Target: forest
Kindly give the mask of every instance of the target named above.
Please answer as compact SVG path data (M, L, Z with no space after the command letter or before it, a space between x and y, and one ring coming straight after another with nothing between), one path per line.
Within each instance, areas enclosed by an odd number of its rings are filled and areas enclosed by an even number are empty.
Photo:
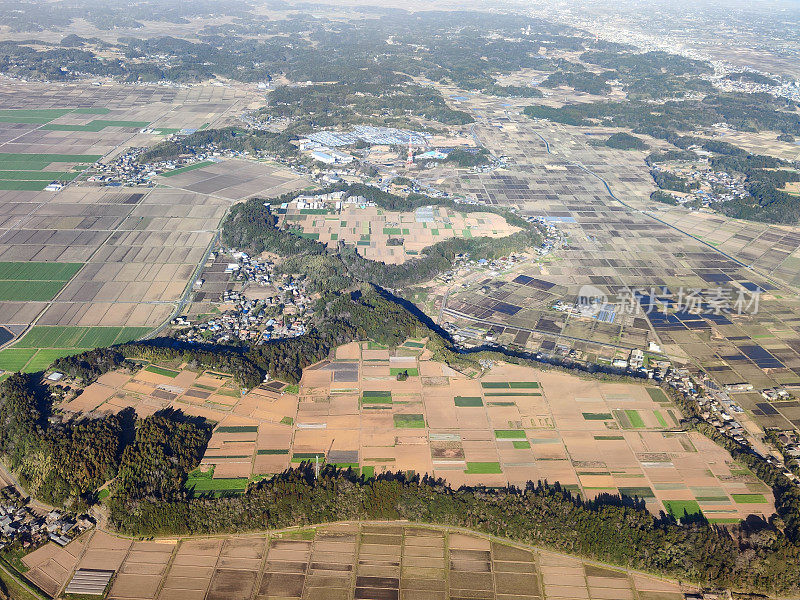
M800 136L800 115L790 101L765 94L737 94L716 93L705 96L702 100L690 100L655 102L635 100L575 104L557 108L535 105L528 106L524 111L528 116L571 125L591 125L601 121L608 125L630 128L633 132L669 140L671 135L724 122L741 131L757 131L768 130Z
M174 494L162 496L173 498L185 480L185 467L198 463L210 435L210 426L201 419L188 419L180 413L166 410L140 420L131 410L95 418L87 417L67 418L54 413L53 397L49 388L41 384L38 377L16 372L0 384L0 450L6 462L33 496L53 505L65 505L74 510L84 509L93 502L96 489L118 475L115 482L129 498L156 498L154 494L143 490L150 485L161 486L161 492L169 485ZM144 477L143 469L152 474Z
M235 127L224 127L226 128L201 130L188 135L172 140L161 142L139 155L138 160L142 163L173 160L181 156L210 150L221 149L254 154L261 152L279 155L285 157L297 155L297 147L288 142L292 137L284 133L274 133L268 131Z

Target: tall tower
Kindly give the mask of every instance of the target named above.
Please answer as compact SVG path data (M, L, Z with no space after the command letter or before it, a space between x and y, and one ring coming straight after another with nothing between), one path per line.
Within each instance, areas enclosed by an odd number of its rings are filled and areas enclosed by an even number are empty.
M407 157L406 166L409 167L413 165L414 163L413 152L412 143L412 139L410 136L409 139L408 153Z

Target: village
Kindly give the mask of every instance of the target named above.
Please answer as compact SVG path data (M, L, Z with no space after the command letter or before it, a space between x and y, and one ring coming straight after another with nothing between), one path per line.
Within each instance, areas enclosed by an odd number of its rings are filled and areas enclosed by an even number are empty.
M275 262L251 257L246 253L227 248L225 252L213 253L209 258L212 264L227 260L222 274L226 283L215 304L215 312L193 319L183 316L176 317L172 322L178 338L191 343L236 344L242 343L259 344L275 339L300 336L306 333L314 313L312 296L307 290L303 279L289 274L277 273ZM202 276L193 284L196 291L202 290L207 280ZM204 275L213 278L213 273Z
M95 525L94 519L88 515L78 516L56 509L47 512L32 505L29 498L22 496L14 486L8 485L0 490L0 551L7 553L13 549L28 551L51 541L63 547L79 535Z

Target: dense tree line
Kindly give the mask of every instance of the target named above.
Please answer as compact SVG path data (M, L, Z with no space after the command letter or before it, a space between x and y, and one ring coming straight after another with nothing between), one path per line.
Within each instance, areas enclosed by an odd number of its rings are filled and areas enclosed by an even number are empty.
M460 125L474 122L473 117L465 112L450 108L437 90L396 80L401 78L393 73L389 81L384 77L375 77L372 82L319 84L308 86L285 86L274 89L268 96L268 105L259 113L273 117L287 117L293 119L295 123L312 127L338 127L366 122L378 125L401 127L413 125L419 117L449 125Z
M605 146L616 149L627 150L643 150L647 148L647 146L642 139L624 132L619 132L610 136L604 143Z
M708 127L720 122L724 122L742 131L752 131L769 130L796 135L800 134L800 116L790 101L765 94L726 94L718 93L706 95L702 100L690 100L655 102L632 100L621 102L603 102L566 105L560 108L532 105L525 109L525 114L535 118L541 118L569 125L590 125L599 123L632 129L634 133L640 133L667 140L677 132L692 131L701 127Z
M51 504L81 507L90 502L96 489L119 474L124 496L132 498L150 497L146 493L133 494L148 484L165 487L179 480L198 463L211 432L202 419L187 420L177 413L158 413L144 419L137 419L132 411L92 418L84 417L69 418L52 414L53 398L49 388L40 384L39 379L31 375L16 373L0 384L0 452L11 469L15 471L32 495ZM153 473L146 477L144 470Z
M118 475L112 487L113 496L133 501L140 500L151 502L185 498L184 484L188 473L199 464L211 436L211 427L204 419L187 417L183 414L170 411L163 411L140 421L136 428L134 438L121 454Z
M645 161L650 167L658 163L673 161L692 161L697 160L698 156L696 153L690 150L669 150L665 151L655 151L651 153L646 157Z
M676 206L674 205L678 205L677 199L671 194L665 192L661 190L656 190L650 194L650 199L656 202Z
M667 171L653 169L650 172L656 185L661 189L686 193L699 187L698 182L691 182L684 178Z
M559 71L551 74L540 84L544 87L553 88L563 86L571 87L576 91L594 95L602 95L611 91L611 86L606 82L616 78L616 73L611 71L598 74L583 70L574 70L572 71Z
M475 167L491 163L490 154L486 148L480 148L474 151L467 150L462 148L457 148L448 153L444 162L453 163L462 168Z

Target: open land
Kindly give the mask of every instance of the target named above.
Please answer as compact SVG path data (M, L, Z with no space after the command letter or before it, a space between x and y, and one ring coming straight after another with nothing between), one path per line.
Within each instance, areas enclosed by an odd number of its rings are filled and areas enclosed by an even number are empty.
M278 194L305 186L306 182L279 166L256 161L222 160L162 180L157 187L106 187L78 178L96 159L110 160L127 147L146 145L168 133L222 125L253 102L250 90L217 86L174 88L105 84L100 86L66 85L57 89L43 85L11 82L0 93L0 324L15 336L30 331L13 349L0 351L0 368L20 363L27 347L49 349L23 367L35 371L56 357L84 349L137 338L165 322L183 299L217 234L218 225L231 203L257 193ZM52 180L73 181L60 191L43 191Z
M449 598L543 600L569 598L612 598L622 600L682 600L684 589L680 584L582 561L559 554L510 545L478 535L421 526L366 524L335 524L269 535L256 535L135 541L115 537L101 531L92 531L62 549L51 543L24 557L27 578L53 596L66 587L76 569L97 569L114 573L108 596L109 600L190 600L265 599L344 600L363 598L386 600L442 600Z
M711 521L726 522L753 514L770 515L774 509L770 489L731 459L730 455L700 434L679 429L680 412L659 390L645 385L610 383L524 367L497 364L486 376L472 379L427 358L421 341L410 340L395 350L355 342L338 348L334 357L306 369L298 388L273 381L242 394L227 375L211 372L195 373L180 365L149 366L130 374L122 371L106 374L61 409L77 412L117 412L130 405L142 416L170 406L217 423L199 470L191 475L187 485L197 493L243 491L249 481L277 473L305 461L334 464L370 476L386 471L432 474L454 485L524 486L527 481L556 481L585 498L619 493L644 499L651 512L666 510L683 517L683 502L695 503ZM408 380L398 381L398 372L409 372Z
M284 227L300 228L302 236L312 238L335 248L341 242L356 247L359 253L366 258L392 264L402 263L423 253L424 248L453 237L467 238L474 237L502 237L510 234L519 229L508 224L502 216L486 212L461 213L450 209L437 207L423 207L411 212L398 212L385 210L378 207L344 204L338 211L333 204L329 208L317 209L297 208L297 203L291 203L279 217L279 226ZM391 245L388 240L402 243Z
M660 205L648 199L654 188L642 151L616 151L591 142L608 136L608 130L573 127L530 119L518 113L524 102L505 102L472 93L459 101L459 107L477 116L476 134L489 149L508 158L504 169L430 181L464 197L517 208L522 215L540 217L565 235L567 245L543 259L526 261L511 270L451 282L434 281L420 298L419 306L440 323L476 342L483 342L488 332L497 343L536 352L564 354L574 350L583 361L607 363L627 356L632 348L647 348L651 340L676 363L705 369L721 386L749 381L756 389L800 385L800 322L797 317L796 265L800 236L798 228L766 226ZM743 314L685 313L663 315L662 307L649 313L632 303L626 290L640 290L654 304L700 289L707 297L721 288L727 290L731 308L738 297L744 301ZM558 300L573 305L582 286L592 286L607 297L609 305L597 318L573 317L552 308ZM648 139L648 143L657 148L664 142ZM758 302L750 303L759 289Z

